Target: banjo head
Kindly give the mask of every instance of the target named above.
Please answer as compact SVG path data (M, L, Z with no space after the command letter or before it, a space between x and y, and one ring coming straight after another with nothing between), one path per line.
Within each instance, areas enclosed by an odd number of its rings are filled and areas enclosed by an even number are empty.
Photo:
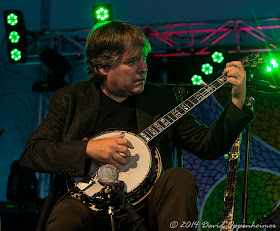
M119 175L119 180L124 182L125 186L124 190L128 193L134 190L139 184L139 182L143 182L149 172L152 161L151 153L149 148L147 144L140 138L136 134L124 131L115 131L111 132L106 132L96 137L92 138L93 140L98 139L106 138L117 135L121 134L125 135L123 136L132 143L133 149L129 149L132 157L124 157L129 162L122 169L118 169ZM91 176L95 175L96 171L96 166L93 166L90 170L88 174Z

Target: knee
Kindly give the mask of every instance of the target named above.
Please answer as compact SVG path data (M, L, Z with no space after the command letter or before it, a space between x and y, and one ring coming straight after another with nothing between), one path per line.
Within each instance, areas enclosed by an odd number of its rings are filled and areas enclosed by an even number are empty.
M55 206L50 215L47 221L46 226L46 230L79 230L79 228L83 228L83 230L88 230L86 227L91 225L92 220L91 222L92 217L91 212L90 212L88 207L79 201L73 198L68 197L62 200Z
M183 168L173 167L175 168L171 168L164 172L162 176L169 178L172 180L177 181L175 180L184 181L194 181L196 182L195 178L192 173L188 170Z
M180 187L181 189L192 190L193 190L198 193L198 189L197 182L194 176L189 170L182 168L171 168L166 171L165 171L161 177L165 178L166 181L174 187Z

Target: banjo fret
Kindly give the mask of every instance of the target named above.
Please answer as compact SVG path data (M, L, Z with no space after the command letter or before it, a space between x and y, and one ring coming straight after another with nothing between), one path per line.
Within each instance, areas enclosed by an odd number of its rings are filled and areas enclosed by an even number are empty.
M174 109L173 110L171 113L172 114L175 116L175 119L180 118L183 113L180 113L180 112L177 107Z
M180 113L184 114L185 113L185 109L184 109L183 105L179 105L176 107L176 111L177 109Z
M158 134L162 131L155 125L157 124L155 124L150 127Z
M152 138L152 134L150 132L148 128L145 132L145 134L148 138Z
M155 123L154 125L159 132L160 134L164 129L160 123Z
M192 101L189 100L191 99L187 99L185 103L189 108L189 110L193 108L195 105Z
M153 137L157 135L159 133L157 132L156 131L151 125L148 130L149 130L149 131Z
M181 106L185 109L183 110L187 110L187 112L190 108L190 106L186 103L188 102L182 102Z

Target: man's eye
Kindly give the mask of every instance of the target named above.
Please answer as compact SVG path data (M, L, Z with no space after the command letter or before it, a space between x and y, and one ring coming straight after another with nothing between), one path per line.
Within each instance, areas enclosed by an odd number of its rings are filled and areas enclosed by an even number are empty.
M131 64L135 63L136 60L134 58L133 60L129 60L128 63Z

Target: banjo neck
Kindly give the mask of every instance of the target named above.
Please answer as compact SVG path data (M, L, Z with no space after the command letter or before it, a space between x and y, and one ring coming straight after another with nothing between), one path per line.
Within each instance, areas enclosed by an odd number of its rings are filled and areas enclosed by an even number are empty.
M173 109L169 112L160 118L148 127L138 134L138 135L144 139L147 143L157 136L166 129L186 114L205 99L212 94L226 83L227 77L224 75L219 76L219 77L209 84L203 87L195 93L178 105Z
M233 221L234 212L235 196L237 180L238 165L240 153L240 149L241 139L242 134L240 134L232 146L232 147L229 159L227 176L226 185L226 189L224 195L224 201L222 215L222 219L220 231L232 231Z

